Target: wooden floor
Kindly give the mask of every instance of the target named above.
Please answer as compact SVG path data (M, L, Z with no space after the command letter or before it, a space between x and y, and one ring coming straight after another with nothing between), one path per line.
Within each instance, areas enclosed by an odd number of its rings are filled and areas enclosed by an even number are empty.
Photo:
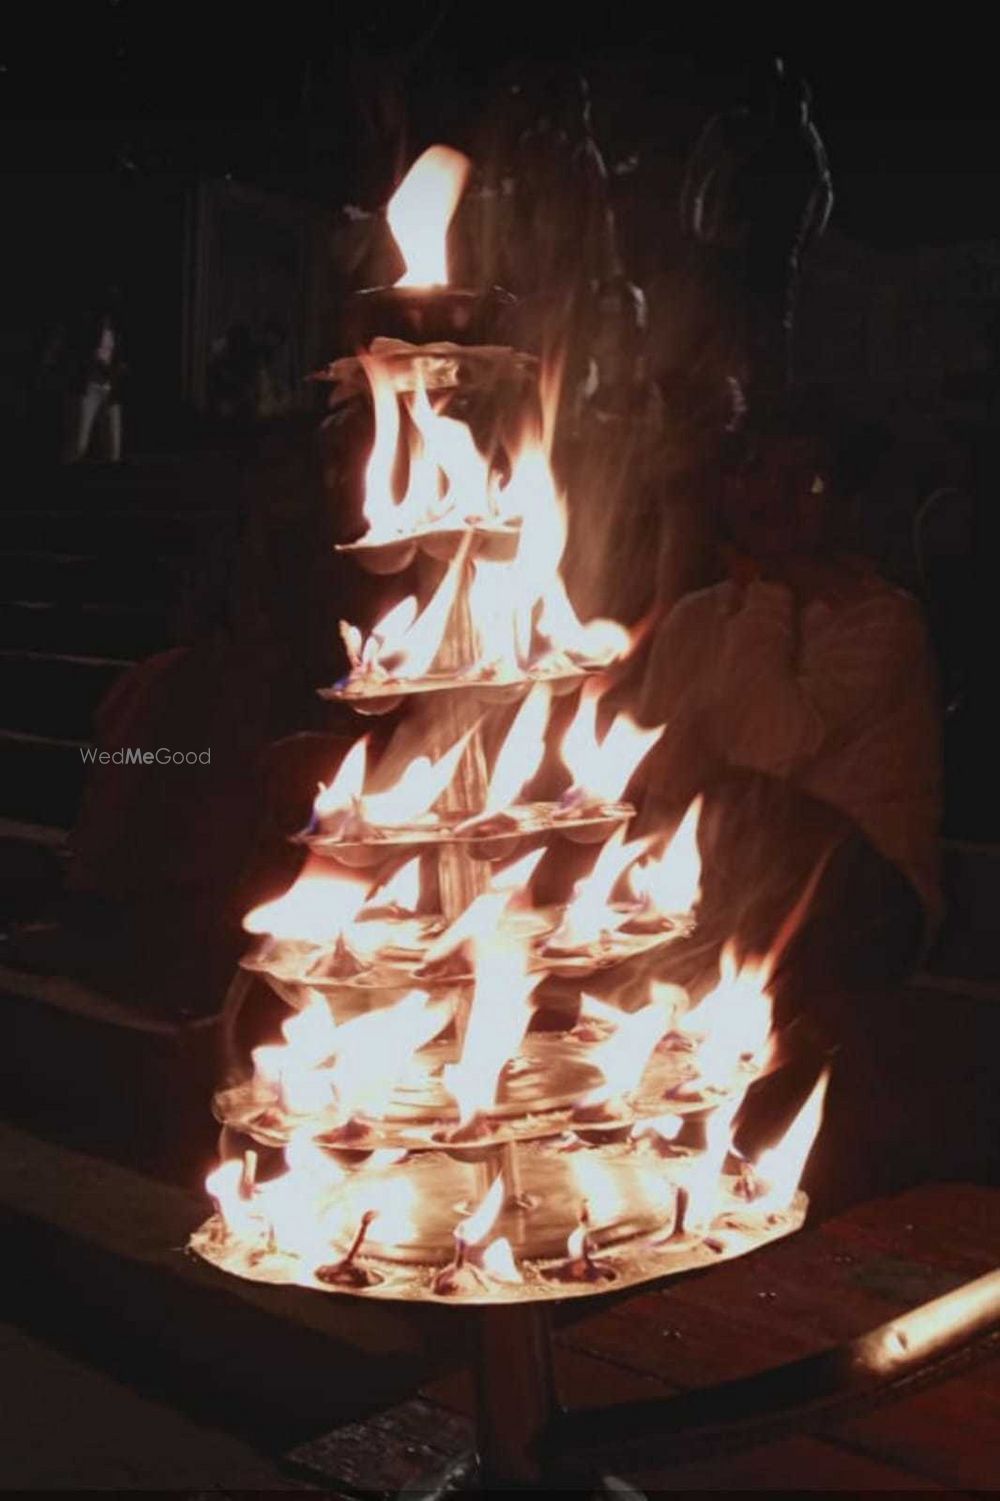
M333 1496L386 1495L427 1478L470 1439L471 1378L463 1366L467 1323L457 1311L385 1305L239 1282L185 1256L181 1248L205 1206L181 1189L4 1127L0 1127L0 1220L7 1259L2 1315L32 1340L31 1366L38 1371L1 1418L0 1456L21 1489L51 1486L53 1475L77 1474L80 1488L111 1489L124 1464L141 1467L144 1488L158 1481L126 1426L141 1419L162 1449L179 1446L169 1469L193 1489L246 1488L259 1456L258 1486L298 1481ZM561 1400L577 1408L661 1397L758 1372L850 1339L994 1268L1000 1260L1000 1189L944 1182L870 1200L756 1254L656 1290L568 1306L555 1322ZM955 1494L1000 1487L1000 1343L985 1341L927 1385L885 1405L868 1404L823 1431L784 1431L782 1439L735 1453L709 1453L652 1473L613 1471L648 1492L696 1490L941 1490ZM89 1393L88 1422L50 1424L53 1397L68 1387ZM27 1439L49 1429L55 1447L24 1453ZM87 1371L110 1375L112 1382L86 1380Z
M660 1397L756 1372L851 1338L996 1266L1000 1258L1000 1191L964 1185L934 1185L870 1203L754 1256L658 1291L609 1302L561 1326L556 1337L557 1374L562 1402L578 1407ZM926 1490L964 1493L1000 1489L1000 1343L985 1341L943 1372L929 1386L814 1433L796 1433L742 1452L711 1454L667 1468L619 1475L647 1492L698 1490ZM374 1428L365 1423L298 1450L293 1459L316 1478L372 1486L389 1493L440 1465L471 1432L472 1388L467 1371L426 1382L417 1400L380 1415Z

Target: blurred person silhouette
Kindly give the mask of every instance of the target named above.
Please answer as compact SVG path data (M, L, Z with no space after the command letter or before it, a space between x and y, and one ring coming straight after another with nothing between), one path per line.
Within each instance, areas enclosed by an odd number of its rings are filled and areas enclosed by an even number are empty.
M824 146L810 115L811 93L805 81L788 70L781 58L772 58L752 70L746 103L715 115L705 126L688 161L680 201L682 230L701 250L709 281L716 293L739 367L729 372L745 383L751 407L762 411L778 402L791 381L794 321L801 261L808 248L825 230L833 205L832 181Z
M294 385L291 373L291 360L288 334L282 326L272 321L265 325L259 344L260 364L257 393L257 417L265 420L283 417L292 410L294 403Z
M116 681L95 714L96 745L101 750L135 747L204 753L196 764L92 764L72 844L68 886L84 918L86 973L101 984L153 1003L151 992L195 1010L217 1005L242 941L239 920L248 903L243 878L268 822L266 783L281 773L270 765L273 744L292 732L337 721L316 697L316 685L336 679L346 669L341 644L327 628L331 610L351 612L354 578L334 550L334 516L323 486L319 439L308 417L295 424L271 424L262 436L254 465L243 470L225 530L182 599L175 626L181 643L133 665ZM187 933L190 943L161 963L155 976L137 987L136 978L170 933Z
M559 351L565 359L564 391L573 393L586 374L588 332L595 317L598 288L621 282L622 271L604 158L593 134L589 85L573 67L529 63L512 65L493 105L506 117L495 137L498 162L491 170L500 195L497 273L503 285L518 296L512 336L517 346L534 351Z
M939 914L937 842L940 807L940 728L936 676L921 610L913 598L887 583L855 548L856 521L850 497L835 490L836 465L829 445L805 419L785 418L755 432L722 478L720 505L725 577L721 582L683 597L658 627L649 653L642 692L641 719L669 726L651 763L644 817L651 823L670 823L699 791L706 796L702 833L706 851L705 919L746 949L763 952L815 871L823 870L806 919L786 952L787 1004L793 1011L805 996L835 1036L845 996L897 981L910 970Z
M70 333L65 352L67 375L67 425L63 457L65 463L76 463L87 457L96 438L101 458L110 463L120 462L122 452L122 395L127 368L124 360L116 291L111 289L98 309L84 317Z
M214 343L210 354L208 373L208 403L210 415L223 431L228 431L238 436L253 429L265 400L265 365L264 352L247 324L239 322L230 325L222 337Z

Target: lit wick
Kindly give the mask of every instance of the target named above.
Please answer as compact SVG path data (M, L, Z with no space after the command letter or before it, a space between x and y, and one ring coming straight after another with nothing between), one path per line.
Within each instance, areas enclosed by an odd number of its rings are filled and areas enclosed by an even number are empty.
M739 1175L732 1189L734 1195L751 1203L765 1192L765 1187L761 1182L758 1176L754 1165L748 1159L740 1159Z
M247 1149L243 1156L242 1167L238 1191L241 1200L250 1201L254 1196L255 1192L258 1161L258 1153L252 1149Z
M478 1291L486 1285L486 1278L473 1259L479 1248L473 1246L470 1258L470 1247L459 1227L453 1232L455 1247L453 1260L435 1275L433 1286L434 1293L443 1296L451 1296Z
M368 1230L376 1215L375 1210L368 1210L363 1214L352 1244L346 1254L340 1261L318 1267L314 1275L321 1283L357 1288L368 1287L381 1280L377 1274L370 1270L356 1265L356 1259L367 1235Z
M342 931L337 936L333 949L324 955L314 972L319 973L326 978L353 978L362 972L367 966L352 949L346 939Z
M589 1203L585 1198L581 1203L578 1229L570 1234L568 1247L570 1251L569 1257L555 1268L552 1273L559 1281L587 1282L614 1281L617 1275L613 1268L596 1258L592 1242Z

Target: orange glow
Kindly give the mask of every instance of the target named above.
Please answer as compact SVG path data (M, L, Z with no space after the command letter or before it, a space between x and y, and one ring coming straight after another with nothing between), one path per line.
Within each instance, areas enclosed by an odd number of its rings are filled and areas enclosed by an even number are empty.
M448 284L448 272L446 242L448 229L457 207L471 168L471 161L461 153L442 144L427 149L414 163L391 199L386 211L388 223L407 268L396 284L400 286L435 286Z

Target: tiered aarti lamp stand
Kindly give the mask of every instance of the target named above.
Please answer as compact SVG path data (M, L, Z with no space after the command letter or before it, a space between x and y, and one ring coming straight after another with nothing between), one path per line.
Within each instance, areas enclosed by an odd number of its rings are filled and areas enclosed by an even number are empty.
M372 875L406 853L421 855L421 912L397 919L399 940L369 964L355 964L340 944L323 952L264 942L246 959L295 1010L320 992L336 1021L390 1005L416 986L450 1009L450 1023L417 1051L381 1108L344 1120L325 1107L310 1122L245 1080L219 1092L216 1113L265 1181L267 1161L305 1128L340 1174L338 1223L347 1231L324 1255L282 1241L263 1213L255 1229L255 1171L243 1175L247 1224L235 1227L220 1212L193 1237L197 1253L229 1272L267 1282L294 1282L341 1295L423 1301L476 1311L479 1327L480 1458L492 1484L525 1482L537 1477L539 1441L554 1404L548 1317L551 1302L620 1290L744 1253L799 1227L805 1210L801 1194L778 1212L756 1207L737 1174L722 1174L708 1218L694 1212L694 1184L712 1139L711 1120L729 1095L699 1085L685 1036L669 1031L659 1042L636 1090L590 1110L582 1103L603 1081L589 1054L595 1038L580 1021L579 994L600 970L604 1001L615 1002L613 976L643 962L688 925L685 915L647 932L628 929L580 953L549 944L560 913L519 911L486 935L480 966L504 961L504 922L517 921L529 936L532 974L559 997L555 1023L529 1029L501 1074L494 1100L463 1125L444 1080L462 1052L479 975L461 955L436 973L423 960L435 936L490 891L495 860L555 838L606 841L634 811L623 803L576 817L542 804L518 825L468 824L484 808L489 776L484 736L491 717L504 714L541 680L556 693L573 692L608 663L576 659L555 670L492 681L475 671L481 654L469 600L477 554L516 552L517 528L466 524L452 531L354 545L360 564L383 575L415 562L420 596L428 598L449 566L461 569L440 651L422 682L352 675L327 694L372 715L406 704L419 719L421 752L436 758L468 734L456 773L436 805L434 828L313 829L303 836L315 855L353 872L370 865ZM411 339L408 351L396 345L395 366L404 388L417 361L441 391L462 361L413 341L414 334L483 344L489 300L456 291L390 289L367 295L364 315ZM407 1185L406 1221L378 1214L383 1187ZM502 1236L509 1244L514 1267L483 1259L482 1247ZM472 1228L476 1210L493 1191L498 1207L485 1227ZM677 1123L671 1139L644 1126L667 1115ZM479 349L482 358L521 359Z

